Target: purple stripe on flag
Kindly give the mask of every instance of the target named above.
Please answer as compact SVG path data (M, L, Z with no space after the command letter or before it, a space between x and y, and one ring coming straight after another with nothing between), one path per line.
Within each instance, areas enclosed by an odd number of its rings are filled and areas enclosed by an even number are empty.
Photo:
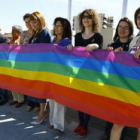
M19 53L30 53L53 52L60 53L66 55L71 55L79 57L84 57L88 58L101 60L105 61L109 61L117 63L120 63L129 66L140 66L140 60L133 57L133 55L126 52L116 53L112 51L100 50L96 50L92 52L87 52L85 49L85 47L79 47L73 48L73 50L72 51L68 51L67 49L57 45L51 44L33 44L17 46L5 44L0 44L0 51L6 51L10 53L10 52Z

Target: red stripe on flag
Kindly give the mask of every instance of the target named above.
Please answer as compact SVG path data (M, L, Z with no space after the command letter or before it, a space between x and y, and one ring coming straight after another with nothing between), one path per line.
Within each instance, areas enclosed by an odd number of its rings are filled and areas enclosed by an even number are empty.
M140 107L126 103L109 98L81 91L73 89L59 85L52 83L45 82L39 81L32 81L4 75L0 75L1 80L0 82L0 86L7 89L21 93L32 96L42 98L52 98L61 103L67 106L77 110L82 111L84 112L100 118L103 119L113 122L117 124L130 126L139 127L140 127Z

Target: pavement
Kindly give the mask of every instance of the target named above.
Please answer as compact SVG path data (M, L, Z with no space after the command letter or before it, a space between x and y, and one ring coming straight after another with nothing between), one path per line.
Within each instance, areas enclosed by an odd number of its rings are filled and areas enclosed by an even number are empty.
M30 122L32 121L32 117L37 115L37 113L32 112L34 111L28 112L25 110L26 106L26 104L19 108L15 108L15 106L11 106L10 107L8 103L4 104L6 105L0 106L0 140L100 140L101 136L104 134L104 130L106 123L106 122L100 119L93 117L91 119L89 123L89 129L87 137L81 138L77 135L73 135L73 131L78 124L77 110L76 112L75 110L68 108L66 110L65 131L63 134L56 134L53 129L50 129L49 121L48 116L49 116L49 112L48 110L48 115L46 119L42 124L36 125L31 125ZM136 130L131 128L128 132L128 135L127 135L125 140L135 140L136 134Z

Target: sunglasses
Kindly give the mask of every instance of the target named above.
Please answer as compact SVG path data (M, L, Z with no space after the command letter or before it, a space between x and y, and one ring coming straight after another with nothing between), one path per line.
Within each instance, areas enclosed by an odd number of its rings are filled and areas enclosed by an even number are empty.
M129 26L123 26L125 27L121 26L118 26L119 29L124 30L129 30Z
M92 15L83 15L82 19L92 19Z

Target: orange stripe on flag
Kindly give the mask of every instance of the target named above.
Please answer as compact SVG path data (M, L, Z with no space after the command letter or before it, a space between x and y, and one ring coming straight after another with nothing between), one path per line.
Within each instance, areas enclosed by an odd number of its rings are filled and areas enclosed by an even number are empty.
M130 104L119 101L109 98L81 91L80 91L66 87L52 83L45 82L39 81L32 81L24 79L17 78L4 75L0 75L1 81L0 83L1 87L18 92L25 94L25 93L31 96L42 98L52 98L61 103L74 109L82 111L105 120L111 121L118 124L123 125L128 124L126 125L131 126L140 127L140 107ZM134 110L138 113L132 113L132 110ZM48 92L46 92L46 87L47 89ZM122 110L121 106L122 107L124 108ZM9 81L10 79L10 83L9 85ZM22 79L22 83L21 85L21 81Z

